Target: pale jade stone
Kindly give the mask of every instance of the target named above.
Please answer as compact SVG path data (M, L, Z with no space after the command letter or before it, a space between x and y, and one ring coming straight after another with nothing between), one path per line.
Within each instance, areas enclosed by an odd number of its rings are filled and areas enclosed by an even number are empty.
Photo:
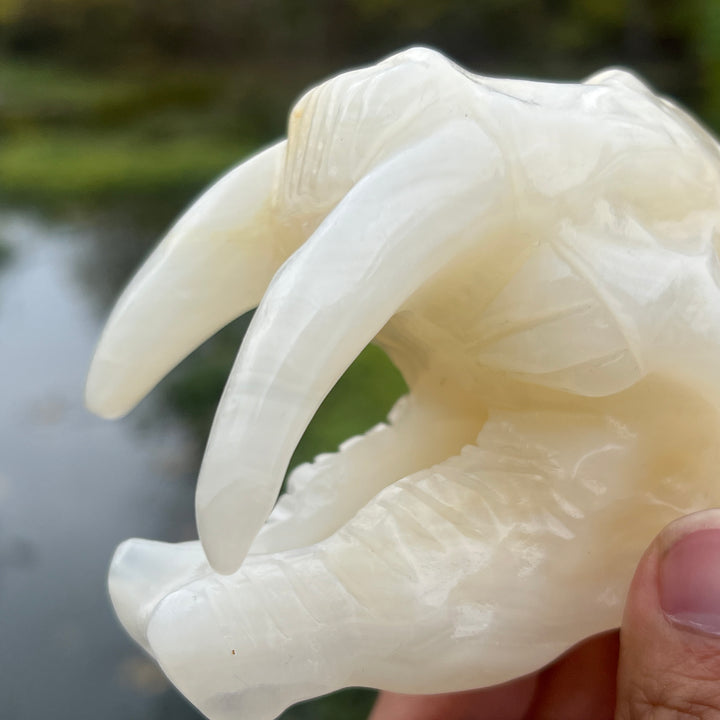
M575 85L473 76L430 49L411 49L373 66L330 79L302 97L290 115L288 138L233 169L202 196L175 225L120 298L99 345L88 383L88 404L110 418L125 413L194 347L236 316L259 304L218 409L196 492L200 542L177 546L131 539L116 552L110 575L111 597L120 620L187 697L212 720L273 718L291 703L353 684L411 693L452 691L501 682L538 668L587 635L617 626L633 567L652 536L675 516L720 503L720 271L716 249L720 236L720 147L690 115L623 70L608 70ZM288 493L276 501L290 455L325 394L366 344L373 340L386 350L411 387L385 423L291 474Z

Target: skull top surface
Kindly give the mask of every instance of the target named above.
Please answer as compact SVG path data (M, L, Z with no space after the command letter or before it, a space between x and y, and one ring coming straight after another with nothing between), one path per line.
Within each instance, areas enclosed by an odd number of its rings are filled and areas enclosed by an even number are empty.
M296 701L355 683L409 693L451 691L500 682L536 669L585 636L617 625L627 584L643 547L664 524L680 514L719 503L720 313L720 145L689 115L623 70L604 71L577 85L475 77L432 50L418 48L328 80L302 97L290 115L288 138L238 166L212 186L180 219L120 297L98 347L88 382L88 405L107 417L125 413L174 365L212 333L246 310L258 306L218 409L196 491L200 542L175 546L133 539L117 549L109 585L118 617L188 698L211 718L271 718ZM373 339L386 350L411 387L385 423L291 473L286 494L276 499L292 451L324 396L365 345Z

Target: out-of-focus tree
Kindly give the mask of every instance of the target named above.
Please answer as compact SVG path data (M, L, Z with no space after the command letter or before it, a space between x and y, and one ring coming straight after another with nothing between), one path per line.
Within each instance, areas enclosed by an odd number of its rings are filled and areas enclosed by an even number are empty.
M0 25L9 23L17 18L21 9L21 0L0 0Z
M702 109L706 118L716 128L720 129L720 3L716 0L700 0L700 6L698 16L698 22L694 24L699 57L702 70L702 85L701 90L703 98Z
M253 58L317 60L329 65L389 51L405 44L423 42L437 45L468 63L486 62L498 67L532 65L540 72L564 67L568 71L605 61L650 62L669 51L678 62L692 55L691 43L701 15L718 13L716 0L691 0L681 5L670 0L459 0L442 2L438 0L364 0L300 2L296 0L141 0L0 0L0 15L7 48L14 52L61 56L76 61L127 62L152 56L212 59L224 61Z

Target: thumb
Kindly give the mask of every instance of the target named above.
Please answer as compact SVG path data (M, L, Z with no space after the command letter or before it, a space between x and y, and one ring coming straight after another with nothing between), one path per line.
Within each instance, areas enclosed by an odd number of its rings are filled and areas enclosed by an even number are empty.
M668 525L654 541L641 560L630 588L622 624L616 720L668 720L672 718L707 720L720 720L720 510L708 510L684 517Z

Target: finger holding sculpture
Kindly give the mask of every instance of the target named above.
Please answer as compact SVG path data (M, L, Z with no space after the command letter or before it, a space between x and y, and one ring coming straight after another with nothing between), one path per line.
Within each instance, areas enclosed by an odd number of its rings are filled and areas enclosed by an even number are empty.
M404 692L448 692L501 682L538 668L584 637L618 625L626 586L644 546L673 517L720 502L720 485L715 481L720 441L720 274L715 246L720 238L720 146L695 120L624 71L606 71L576 85L472 76L432 50L414 49L326 82L303 97L291 114L288 139L245 162L219 181L182 217L124 292L101 339L88 383L89 407L109 417L127 412L175 363L222 325L259 303L218 408L195 498L201 545L128 541L118 550L109 575L113 604L126 629L154 656L179 689L210 718L273 718L291 703L353 684ZM287 493L276 500L291 454L322 399L363 347L373 339L388 352L411 388L384 424L290 474Z

